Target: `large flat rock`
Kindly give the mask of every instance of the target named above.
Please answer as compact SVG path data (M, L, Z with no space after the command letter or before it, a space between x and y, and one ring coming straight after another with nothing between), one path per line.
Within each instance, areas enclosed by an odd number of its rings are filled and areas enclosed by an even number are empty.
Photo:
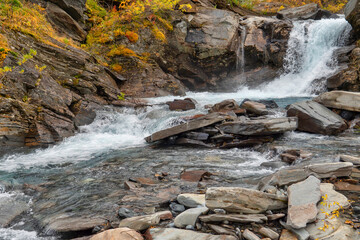
M179 228L183 228L189 225L195 227L195 224L198 218L201 214L205 214L208 212L208 208L204 207L200 207L202 208L192 208L185 211L181 213L175 218L174 222L175 226Z
M313 4L309 4L299 7L291 8L280 11L277 14L277 18L282 19L287 18L297 20L303 20L307 19L314 18L319 9L317 4L315 3L311 3Z
M118 228L114 229L110 229L95 235L88 240L142 240L144 239L141 234L137 232L134 230L127 228Z
M227 235L214 235L196 232L195 231L178 229L172 228L152 228L145 234L149 237L146 239L159 240L178 240L182 239L191 240L237 240L237 238L233 236Z
M285 208L287 207L287 197L280 197L274 194L271 194L251 189L242 188L238 187L213 187L206 190L206 206L210 209L223 209L229 212L242 213L262 213L268 210L273 210Z
M330 91L332 92L327 92L322 94L313 100L327 107L345 110L351 111L360 112L360 94L359 92L337 91Z
M263 119L257 120L239 121L229 122L219 125L218 128L225 133L244 135L248 136L255 135L270 135L282 133L289 131L292 131L296 129L298 124L296 117L291 117L289 118L285 118Z
M163 212L159 212L149 215L138 216L124 219L120 222L119 227L127 227L133 229L137 231L141 231L146 229L152 226L155 226L159 224L161 220L170 219L173 217L171 212L169 211L161 211Z
M288 211L287 224L292 227L296 229L304 228L308 222L314 222L318 213L317 204L320 199L321 195L320 190L320 180L313 176L309 176L306 180L292 185L288 189Z
M352 172L353 164L348 162L339 162L337 163L328 163L314 164L303 167L295 167L285 168L280 170L271 176L265 178L261 181L259 185L260 189L268 184L273 185L281 186L288 185L299 182L304 180L311 175L315 175L319 178L329 178L333 176L340 177L345 177L350 176Z
M348 128L344 120L338 115L322 105L316 102L312 101L305 101L303 102L295 103L290 105L287 112L287 116L291 117L298 116L298 130L306 132L322 134L331 135L338 134Z
M228 117L228 115L219 113L212 113L196 119L183 124L178 125L164 130L162 130L152 134L152 135L145 138L146 142L153 142L161 140L178 134L208 126L218 122L220 122L224 120Z

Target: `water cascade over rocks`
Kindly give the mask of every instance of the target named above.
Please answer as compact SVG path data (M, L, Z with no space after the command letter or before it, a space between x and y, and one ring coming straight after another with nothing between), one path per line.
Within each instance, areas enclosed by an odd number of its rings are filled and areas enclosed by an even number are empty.
M145 144L144 138L150 134L183 123L185 117L208 113L205 104L214 104L226 99L235 99L239 104L244 98L259 99L273 98L281 108L312 95L322 87L323 79L335 71L336 63L332 58L333 51L344 44L350 29L349 24L343 18L314 21L302 21L294 22L285 59L284 72L280 77L253 89L242 87L234 93L200 93L188 92L187 96L197 101L196 108L185 112L169 111L168 106L163 103L175 97L167 97L148 99L149 106L142 109L132 110L109 107L98 112L95 120L92 124L80 127L79 133L52 147L9 154L0 157L0 207L2 202L7 207L22 203L27 207L22 216L13 216L12 212L0 212L10 220L0 228L0 239L52 239L53 236L41 238L35 233L46 229L46 233L75 231L77 226L97 225L117 208L121 205L133 206L138 210L143 208L144 202L148 201L157 206L179 194L181 188L195 193L197 186L184 183L176 178L185 169L204 169L209 172L217 172L216 181L211 182L209 186L218 186L225 182L232 186L254 187L259 178L273 173L275 169L261 167L262 163L276 161L279 155L267 149L256 151L249 149L216 149L204 150L178 147L166 149L153 148ZM299 148L314 153L315 157L307 161L311 163L333 161L337 152L357 153L360 142L359 138L348 136L333 137L289 132L273 144L274 149L279 146L286 149ZM165 190L157 195L159 179L153 182L129 184L128 188L142 186L135 196L130 193L131 189L124 190L122 186L130 177L133 183L135 177L152 177L160 172L162 178L171 177ZM245 52L243 44L238 51L238 65L240 76L245 72ZM284 110L278 109L271 111L274 117L284 117ZM241 39L242 45L247 37L244 29ZM154 193L146 189L153 186ZM6 205L9 201L13 205Z

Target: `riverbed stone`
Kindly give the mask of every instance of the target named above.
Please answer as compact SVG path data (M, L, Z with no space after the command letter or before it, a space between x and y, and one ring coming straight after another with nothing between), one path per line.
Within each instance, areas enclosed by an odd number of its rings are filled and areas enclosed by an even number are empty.
M290 231L286 229L283 229L281 233L280 239L278 240L298 240L298 239L295 234L294 234Z
M338 177L346 177L350 176L352 172L353 164L346 162L339 162L335 163L327 163L313 164L303 167L293 167L285 168L281 169L271 176L265 177L259 184L259 190L268 185L274 185L281 186L288 185L299 182L305 179L311 175L315 175L318 178L329 178L333 176Z
M186 99L182 100L178 99L173 100L175 101L170 102L166 102L166 103L171 111L185 111L195 109L196 107L194 102L190 100Z
M175 226L179 228L183 228L189 225L190 225L194 227L197 220L200 215L205 214L209 211L209 209L205 207L202 207L198 208L192 208L185 211L180 214L175 218L174 222Z
M271 229L270 228L262 227L259 229L259 233L266 237L271 238L269 239L275 240L279 239L279 234Z
M322 105L316 102L312 101L305 101L303 102L295 103L290 105L287 111L287 116L292 117L298 117L298 126L297 130L302 131L313 133L323 134L330 135L334 135L339 133L348 128L344 120L338 115Z
M247 229L246 228L242 235L243 237L244 238L248 240L260 240L260 238L254 233Z
M205 194L192 194L184 193L186 194L182 194L178 195L177 200L179 203L185 206L190 208L194 208L200 206L205 206Z
M5 195L0 195L0 227L6 227L13 220L22 213L30 208L30 207L25 201L18 199L14 196L3 194Z
M217 225L211 224L207 224L207 228L208 227L212 230L218 234L223 235L231 235L236 236L235 233L227 228L222 227Z
M320 95L313 100L327 107L332 108L357 112L360 112L360 94L359 92L339 91L330 91L332 92L327 92Z
M360 165L360 157L356 157L347 155L340 155L340 161L345 162L349 162L354 164L355 165Z
M209 209L213 209L222 208L228 212L241 213L260 213L264 212L268 210L273 210L286 208L287 198L251 189L242 188L238 187L213 187L207 189L206 194L206 205Z
M175 240L179 239L194 240L237 240L237 238L233 236L227 235L214 235L187 230L172 228L152 228L147 231L146 235L146 239L159 240Z
M267 119L251 120L241 121L227 122L219 125L218 128L225 133L237 134L242 135L250 136L255 135L270 135L283 133L288 131L292 131L296 129L298 125L297 118L295 117L291 117L289 118L279 118Z
M266 110L266 105L263 104L258 102L250 101L246 101L240 106L245 109L247 110L245 111L258 115L267 115L268 113L267 108Z
M246 214L248 215L240 214L209 214L211 215L200 216L200 220L203 222L207 223L212 222L212 223L217 222L221 222L226 221L230 222L243 223L262 223L268 220L268 219L265 215L261 214Z
M144 239L141 234L129 228L117 228L115 229L110 229L95 235L88 240L142 240Z
M222 112L224 113L235 110L239 110L240 108L236 101L232 99L228 99L216 104L210 108L209 112L211 113L214 112Z
M169 211L161 211L163 212L158 212L154 214L141 216L138 216L124 219L120 222L119 227L127 227L133 229L137 231L141 231L146 229L152 226L155 226L159 224L161 220L172 219L172 213Z
M296 229L304 228L307 223L315 221L318 211L317 207L317 203L320 199L321 195L320 190L320 180L313 176L309 176L306 180L292 185L288 188L288 209L287 224Z
M166 129L157 132L145 138L146 142L153 142L157 141L182 133L190 131L204 127L209 126L215 123L220 122L224 120L229 117L225 114L217 113L212 113L202 117L192 120L186 123L182 124Z

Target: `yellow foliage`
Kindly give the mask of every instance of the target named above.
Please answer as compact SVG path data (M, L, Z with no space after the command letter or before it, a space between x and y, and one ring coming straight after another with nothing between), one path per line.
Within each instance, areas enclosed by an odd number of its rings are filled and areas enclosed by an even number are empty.
M128 39L129 41L133 43L137 42L139 37L137 33L131 31L127 31L125 34L125 35Z
M108 57L121 56L133 57L137 57L137 54L132 50L125 47L127 46L121 45L119 46L114 48L109 52L107 54Z
M122 66L118 64L113 64L111 67L114 71L119 72L123 71L122 70Z
M166 42L166 37L164 33L156 26L153 26L152 31L156 39L160 40L164 42Z
M7 40L4 36L0 34L0 67L2 66L3 62L5 59L7 55L7 54L10 50L8 45Z

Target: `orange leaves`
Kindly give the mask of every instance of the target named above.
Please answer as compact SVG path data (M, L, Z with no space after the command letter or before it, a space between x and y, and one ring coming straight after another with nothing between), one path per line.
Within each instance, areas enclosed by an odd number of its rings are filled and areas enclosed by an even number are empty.
M7 53L11 50L8 47L7 39L2 35L0 33L0 67L1 67L3 62L5 59L7 55Z
M127 46L121 45L117 47L116 47L111 50L107 54L108 57L121 56L133 57L137 57L137 54L132 50L125 47Z
M131 31L127 31L125 34L125 35L128 39L129 41L133 43L137 42L139 37L137 33Z
M114 71L119 72L123 71L122 70L122 66L118 64L113 64L111 67Z

